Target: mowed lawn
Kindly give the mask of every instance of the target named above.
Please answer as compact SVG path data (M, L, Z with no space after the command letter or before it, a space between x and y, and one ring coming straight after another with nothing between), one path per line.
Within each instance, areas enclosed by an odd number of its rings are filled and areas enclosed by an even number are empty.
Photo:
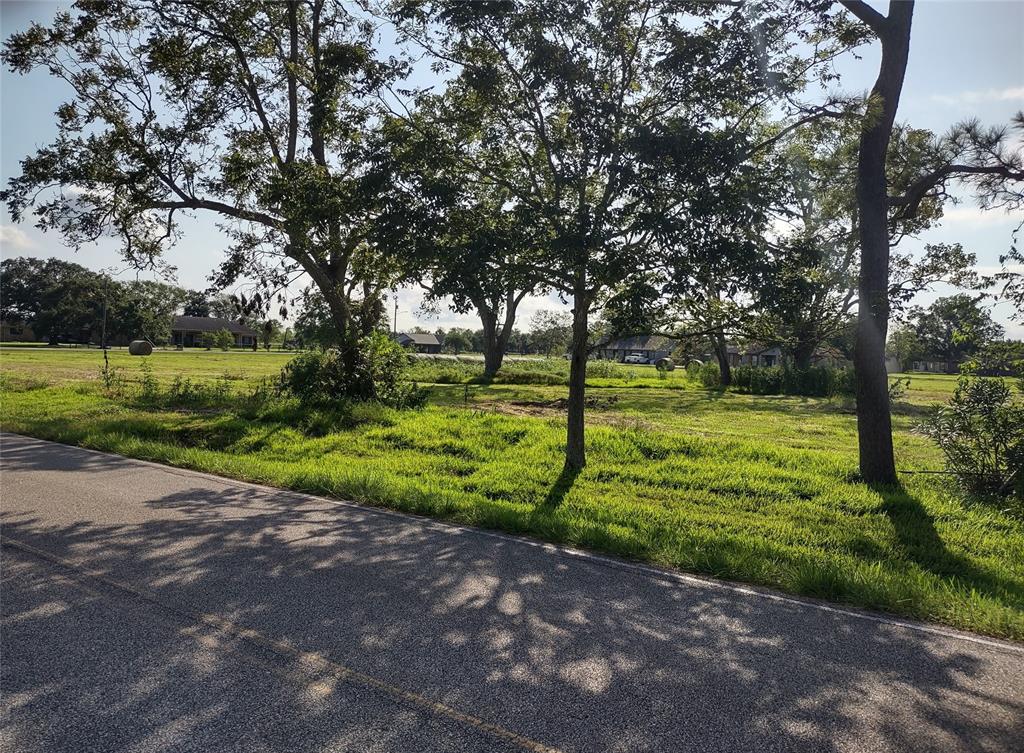
M214 385L231 396L217 404L146 405L135 398L143 360L115 351L110 358L125 385L120 396L107 391L100 379L101 355L98 351L0 348L0 423L2 429L234 477L513 532L691 571L943 623L1024 641L1024 522L1009 513L960 499L944 475L906 473L903 489L877 492L857 482L855 424L850 400L742 395L701 388L679 370L661 380L651 368L599 367L591 379L587 468L576 478L560 477L566 388L558 383L565 363L510 364L505 382L488 386L464 383L478 365L418 362L413 376L430 391L427 408L401 412L365 406L341 415L301 410L294 403L259 400L259 382L278 373L288 354L159 351L144 361L163 391L177 378ZM929 406L948 397L956 380L950 377L912 374L910 389L895 409L897 460L901 470L938 470L943 466L936 448L912 430Z

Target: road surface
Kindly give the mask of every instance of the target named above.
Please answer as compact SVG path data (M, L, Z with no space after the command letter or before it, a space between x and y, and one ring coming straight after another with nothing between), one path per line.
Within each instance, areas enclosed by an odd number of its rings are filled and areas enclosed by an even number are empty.
M600 558L506 537L4 434L0 450L3 527L0 749L14 751L588 751L1000 751L1024 751L1024 647Z

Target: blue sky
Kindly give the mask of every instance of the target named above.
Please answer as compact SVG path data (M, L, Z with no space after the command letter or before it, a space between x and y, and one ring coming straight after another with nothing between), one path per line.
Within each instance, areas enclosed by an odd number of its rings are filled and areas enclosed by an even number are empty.
M942 2L922 0L917 3L908 73L898 118L913 125L941 132L964 118L977 117L985 124L1006 124L1015 111L1024 109L1024 2L954 1ZM53 112L68 94L63 84L40 72L22 78L5 70L0 75L0 170L3 182L18 171L18 160L51 140L55 133ZM996 269L999 255L1008 248L1012 231L1024 216L980 211L968 196L960 205L948 208L941 226L916 239L908 239L900 250L914 251L927 242L959 242L978 255L979 265L988 272ZM5 208L0 213L0 252L5 257L23 255L69 258L94 269L125 270L114 242L105 241L77 253L64 247L56 234L43 235L29 224L13 225ZM178 270L178 283L195 288L206 288L206 278L222 257L226 243L210 218L185 222L185 237L167 258ZM67 3L9 0L0 0L0 30L4 38L35 20L44 22ZM480 326L476 318L443 312L430 319L418 311L421 294L416 290L400 291L399 327ZM860 59L849 58L840 62L844 91L867 91L877 71L878 49L862 49ZM533 310L562 307L555 297L528 299L522 307L518 326L525 328ZM1003 303L992 312L1011 336L1024 339L1024 324L1010 322L1011 308ZM952 291L942 288L918 301L922 303ZM121 278L135 276L133 271L121 271ZM884 3L872 3L884 11Z

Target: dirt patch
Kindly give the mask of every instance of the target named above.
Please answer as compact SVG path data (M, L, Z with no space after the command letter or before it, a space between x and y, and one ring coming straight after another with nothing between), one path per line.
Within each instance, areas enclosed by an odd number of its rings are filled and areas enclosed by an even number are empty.
M511 401L509 404L514 406L528 408L534 407L562 411L566 410L568 406L568 398L558 398L558 399L547 401ZM587 409L600 410L604 410L611 409L618 401L618 396L601 397L597 396L593 396L585 399L585 406Z
M550 417L564 414L568 406L568 398L559 398L554 400L536 401L492 401L476 403L474 407L484 410L489 410L513 415ZM599 411L612 409L618 401L618 396L600 397L586 397L585 404L586 409Z

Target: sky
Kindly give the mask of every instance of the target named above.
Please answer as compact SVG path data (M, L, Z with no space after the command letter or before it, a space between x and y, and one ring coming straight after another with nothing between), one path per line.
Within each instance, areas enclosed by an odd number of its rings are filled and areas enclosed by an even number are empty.
M898 116L899 120L940 133L965 118L976 117L985 125L1005 125L1016 111L1024 109L1024 0L919 0L915 9L909 66ZM54 111L69 96L64 84L41 71L22 76L3 70L0 74L0 177L4 184L19 171L19 160L52 140L56 133ZM975 254L984 273L996 271L999 256L1009 248L1012 230L1024 219L1024 213L982 212L967 195L961 204L946 209L941 225L901 244L900 251L916 252L927 243L960 243ZM63 246L58 235L40 233L30 222L14 225L5 207L0 212L0 257L25 255L68 259L94 269L104 269L126 280L138 273L126 269L114 241L106 240L77 252ZM183 221L184 238L166 257L177 270L177 284L199 289L208 287L207 277L222 258L228 244L211 218ZM478 329L480 320L442 310L434 317L419 311L422 294L417 288L398 292L398 329L464 326ZM0 32L4 39L35 21L46 22L68 3L15 0L0 0ZM868 91L878 70L879 51L876 45L838 62L844 92ZM526 330L531 315L538 310L568 308L554 296L527 298L519 309L518 326ZM993 307L993 317L1006 327L1008 337L1024 338L1024 323L1011 321L1012 308L1006 302ZM948 288L939 288L914 302L925 305L936 297L954 292ZM870 0L882 12L886 3Z

